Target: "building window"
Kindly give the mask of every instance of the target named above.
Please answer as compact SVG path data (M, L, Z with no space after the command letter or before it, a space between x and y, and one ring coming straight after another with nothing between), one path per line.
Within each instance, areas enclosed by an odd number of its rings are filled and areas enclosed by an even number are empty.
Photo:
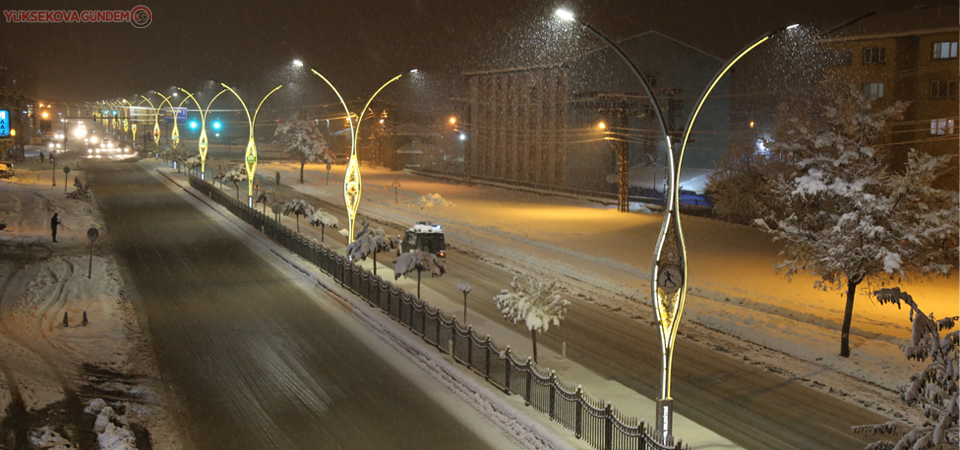
M866 83L862 85L863 91L864 96L870 99L882 98L884 95L884 83Z
M930 135L950 135L954 134L955 130L955 119L932 119L931 122Z
M939 42L933 43L932 59L944 59L957 58L958 54L958 42L954 41L955 42L944 41L946 42Z
M931 82L931 89L930 94L932 98L956 98L956 80L943 80L941 81L935 80Z
M885 62L885 47L868 47L863 49L863 65L872 64L881 64Z

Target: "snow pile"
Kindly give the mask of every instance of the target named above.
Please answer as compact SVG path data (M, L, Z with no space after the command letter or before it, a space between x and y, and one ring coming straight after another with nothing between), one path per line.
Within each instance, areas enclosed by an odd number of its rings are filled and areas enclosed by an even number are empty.
M101 450L137 450L136 441L134 434L130 429L129 424L125 417L116 413L113 407L106 404L106 402L99 398L91 401L87 408L83 411L90 414L98 414L94 426L94 431L97 435L98 442Z
M35 434L30 437L30 444L37 448L47 450L72 450L76 448L58 433L49 425L46 425L39 429L35 430Z
M439 207L446 207L453 206L454 203L446 200L438 193L428 193L415 202L414 205L419 206L421 209Z

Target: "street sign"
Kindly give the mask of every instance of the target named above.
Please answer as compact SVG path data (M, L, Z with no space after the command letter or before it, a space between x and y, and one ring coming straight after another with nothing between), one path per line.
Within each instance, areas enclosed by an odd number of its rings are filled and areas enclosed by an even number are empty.
M401 186L399 180L397 179L396 178L393 182L392 187L395 188L395 189L400 187Z
M177 108L164 108L164 120L166 124L172 124L174 121L174 113L176 110L176 118L177 124L185 124L187 116L187 108L183 107Z
M10 137L10 128L11 124L10 121L10 115L9 110L5 109L0 109L0 138L5 138Z
M668 294L675 292L680 289L683 279L683 275L679 268L672 266L667 266L660 271L657 278L657 284L659 288Z
M259 182L259 180L256 180L253 187L253 190L257 191L261 190L261 186Z
M90 227L87 232L87 236L89 240L93 241L97 240L99 236L99 232L97 228L96 228Z

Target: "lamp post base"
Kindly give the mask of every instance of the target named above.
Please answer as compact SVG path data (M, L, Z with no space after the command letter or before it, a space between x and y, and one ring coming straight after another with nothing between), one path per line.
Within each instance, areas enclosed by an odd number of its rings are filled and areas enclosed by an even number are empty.
M673 399L657 399L657 411L656 415L657 421L657 433L667 444L667 440L672 434L673 410Z

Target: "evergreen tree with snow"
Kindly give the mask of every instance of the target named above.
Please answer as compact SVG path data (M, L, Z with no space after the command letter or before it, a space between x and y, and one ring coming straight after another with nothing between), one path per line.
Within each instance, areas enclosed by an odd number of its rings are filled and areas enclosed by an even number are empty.
M533 360L537 363L537 334L546 332L550 325L557 326L564 317L570 302L562 298L560 294L562 290L557 284L557 280L541 279L526 274L522 278L514 277L510 285L514 291L504 290L494 298L497 306L505 319L515 324L523 322L531 333L533 352Z
M376 260L377 253L396 249L400 243L399 237L395 236L387 236L382 228L371 229L367 221L362 220L360 229L355 232L354 240L346 247L346 252L350 257L353 262L359 259L364 260L372 254L373 258L373 273L377 275Z
M310 225L321 228L321 243L324 243L324 232L325 228L330 227L335 228L339 225L337 217L320 208L316 208L315 212L310 217L308 221Z
M300 120L295 116L293 120L283 123L276 128L275 133L279 140L281 147L289 154L300 162L300 183L304 183L304 167L307 162L316 162L331 163L333 159L323 134L321 133L317 122L313 120Z
M925 315L910 295L897 288L875 291L880 304L891 303L900 308L905 303L910 309L910 319L913 325L910 345L901 347L907 359L931 362L921 372L911 377L911 382L900 387L901 397L910 406L919 407L930 421L915 429L892 421L882 424L851 427L855 433L864 434L898 436L898 441L880 440L866 446L864 450L909 449L956 449L960 444L958 389L960 385L960 332L954 329L960 316L947 317L937 320L931 315Z
M296 216L297 232L299 232L299 217L302 216L306 217L312 215L314 212L314 208L312 205L301 199L293 199L283 205L283 214L286 215L294 214Z
M934 189L930 184L947 166L952 155L937 157L911 150L904 173L894 173L888 166L887 146L879 145L891 121L899 120L908 104L896 102L883 109L872 108L872 99L864 96L860 89L851 86L833 91L823 97L819 117L799 115L789 119L782 134L770 145L771 151L785 155L784 160L793 161L792 170L772 183L773 192L782 199L781 208L755 223L785 245L780 254L787 258L775 267L788 278L797 273L806 272L818 277L817 289L846 289L846 303L841 332L841 357L849 357L849 335L856 291L860 284L871 279L896 280L918 275L948 275L957 258L958 210L958 193Z
M416 249L399 255L394 261L395 280L402 276L406 277L411 273L417 271L417 297L421 298L420 292L421 276L422 272L429 272L432 277L439 277L445 274L446 270L444 261L434 254L425 252Z

